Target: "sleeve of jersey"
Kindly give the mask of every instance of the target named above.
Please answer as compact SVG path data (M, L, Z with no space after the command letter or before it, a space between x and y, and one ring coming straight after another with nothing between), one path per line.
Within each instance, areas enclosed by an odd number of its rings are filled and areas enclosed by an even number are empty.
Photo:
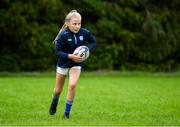
M87 37L88 45L87 46L90 50L90 51L95 48L97 47L95 46L97 46L95 37L93 36L91 32L87 31Z
M55 52L58 58L67 58L68 60L68 54L64 52L63 53L63 49L65 45L64 37L60 34L58 34L54 41L55 41L55 46L56 44L55 51Z

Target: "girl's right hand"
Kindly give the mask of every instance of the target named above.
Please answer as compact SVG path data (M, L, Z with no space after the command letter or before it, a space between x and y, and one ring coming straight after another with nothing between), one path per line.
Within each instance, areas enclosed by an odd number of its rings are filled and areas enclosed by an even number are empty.
M74 62L78 63L82 61L82 58L77 56L76 54L68 54L68 58L72 59Z

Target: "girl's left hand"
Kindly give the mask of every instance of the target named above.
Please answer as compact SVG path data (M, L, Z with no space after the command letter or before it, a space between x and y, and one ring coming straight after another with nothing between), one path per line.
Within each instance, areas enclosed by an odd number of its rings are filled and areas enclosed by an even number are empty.
M68 57L69 58L73 60L74 62L78 63L82 61L82 58L77 56L76 54L69 54Z

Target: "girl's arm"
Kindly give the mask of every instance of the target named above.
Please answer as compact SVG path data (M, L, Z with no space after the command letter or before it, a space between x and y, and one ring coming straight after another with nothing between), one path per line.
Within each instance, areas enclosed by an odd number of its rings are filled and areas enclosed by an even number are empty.
M88 44L87 47L88 47L90 51L95 48L96 48L97 45L95 37L94 37L90 31L87 31L87 40Z
M67 58L68 60L68 54L64 52L63 51L64 46L65 48L65 44L64 37L60 34L58 34L54 41L55 41L55 47L56 45L55 50L55 52L58 58Z

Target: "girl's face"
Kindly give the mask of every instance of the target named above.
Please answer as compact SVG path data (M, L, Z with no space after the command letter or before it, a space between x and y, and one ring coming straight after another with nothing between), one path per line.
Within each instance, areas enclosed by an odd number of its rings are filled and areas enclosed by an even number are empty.
M81 17L79 16L75 17L72 17L68 23L68 26L70 30L74 33L76 33L80 30L81 26Z

